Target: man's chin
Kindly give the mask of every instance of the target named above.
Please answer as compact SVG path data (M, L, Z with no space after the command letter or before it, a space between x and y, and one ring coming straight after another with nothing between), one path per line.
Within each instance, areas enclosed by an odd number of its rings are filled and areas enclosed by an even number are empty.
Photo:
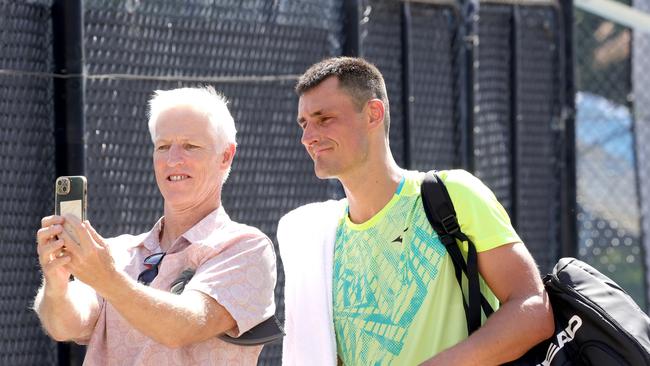
M187 201L183 201L179 199L174 200L164 201L165 208L171 210L171 212L181 213L186 213L194 211L201 206L197 202Z
M169 198L165 198L164 201L165 205L167 206L176 208L181 207L187 206L187 202L185 202L177 197L171 197Z
M190 192L186 191L174 191L168 190L162 194L165 203L176 206L186 204L190 196Z
M315 167L314 171L317 178L324 180L327 179L335 179L338 177L333 172L327 169L319 168L320 167Z

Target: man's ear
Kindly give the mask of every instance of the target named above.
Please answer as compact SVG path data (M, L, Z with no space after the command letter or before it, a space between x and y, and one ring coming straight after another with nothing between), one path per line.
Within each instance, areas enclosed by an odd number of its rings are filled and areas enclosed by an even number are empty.
M368 114L370 118L369 123L369 127L373 128L381 126L383 128L385 109L384 103L379 99L375 99L370 100L367 105L368 109Z
M224 149L221 163L222 167L228 167L232 164L236 151L236 145L234 144L228 144L226 148Z

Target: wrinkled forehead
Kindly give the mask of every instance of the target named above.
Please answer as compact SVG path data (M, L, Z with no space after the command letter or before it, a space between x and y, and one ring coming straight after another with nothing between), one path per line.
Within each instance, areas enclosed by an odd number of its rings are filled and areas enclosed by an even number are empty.
M161 139L194 138L202 137L217 140L217 132L209 117L206 113L191 106L179 106L167 109L161 112L155 122L154 136L154 141Z

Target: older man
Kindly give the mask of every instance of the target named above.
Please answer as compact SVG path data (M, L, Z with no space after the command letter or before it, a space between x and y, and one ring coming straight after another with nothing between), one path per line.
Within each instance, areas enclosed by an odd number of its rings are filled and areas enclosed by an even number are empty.
M101 238L88 221L82 222L71 216L50 216L42 219L42 228L37 232L39 261L43 272L43 284L36 297L34 306L46 331L57 341L72 340L89 346L84 364L131 365L255 365L262 346L242 347L221 341L217 336L224 333L236 337L274 314L275 252L269 239L257 229L231 221L221 204L221 191L230 169L236 149L236 129L223 97L210 87L157 91L150 102L149 128L154 145L153 160L156 181L164 200L164 215L149 232L136 236L124 235L111 239ZM75 231L78 242L67 231ZM75 281L67 281L72 273Z

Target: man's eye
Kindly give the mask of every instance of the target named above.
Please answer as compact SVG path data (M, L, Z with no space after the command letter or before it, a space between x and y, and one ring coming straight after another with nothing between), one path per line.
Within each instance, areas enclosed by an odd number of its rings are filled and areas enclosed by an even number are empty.
M160 145L155 149L158 151L164 151L169 149L169 145Z
M188 150L191 150L199 148L199 146L191 144L184 144L184 148Z

